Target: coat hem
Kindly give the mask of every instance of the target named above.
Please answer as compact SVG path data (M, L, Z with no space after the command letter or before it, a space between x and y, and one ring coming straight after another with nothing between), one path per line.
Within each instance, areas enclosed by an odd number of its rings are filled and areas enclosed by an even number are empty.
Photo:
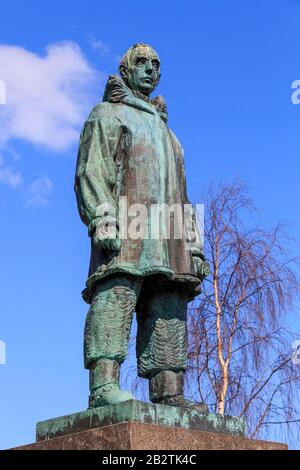
M97 271L92 275L88 279L86 283L86 288L82 292L82 296L84 301L90 305L94 287L97 282L113 274L120 273L127 274L140 277L143 277L155 274L161 274L165 276L170 280L175 282L182 283L190 284L192 289L198 286L202 281L194 275L189 273L175 273L170 269L165 267L159 266L152 266L148 268L144 269L139 269L132 265L123 265L121 266L116 266L105 269L105 271Z

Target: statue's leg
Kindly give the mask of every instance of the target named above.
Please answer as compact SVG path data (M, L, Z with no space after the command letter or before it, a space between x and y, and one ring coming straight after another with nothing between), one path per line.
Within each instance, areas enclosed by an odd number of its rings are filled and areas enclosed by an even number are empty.
M156 279L153 279L153 284L149 279L143 288L137 308L137 319L138 323L137 342L138 373L140 377L148 378L154 374L163 370L170 370L176 372L184 372L187 366L187 333L186 328L187 296L183 291L170 288L164 290L156 285Z
M142 299L137 308L138 330L137 346L138 368L139 376L149 379L150 401L173 406L195 406L202 411L206 411L206 406L201 404L195 404L184 398L184 375L187 365L187 328L186 321L188 298L187 293L180 287L175 284L164 289L155 290L155 285L150 289L146 289L149 293L141 295Z
M132 316L142 284L142 279L123 275L114 275L98 283L96 287L86 321L84 335L84 355L85 367L90 370L90 393L89 406L94 407L122 402L133 398L131 392L121 391L119 387L119 379L120 365L127 356Z

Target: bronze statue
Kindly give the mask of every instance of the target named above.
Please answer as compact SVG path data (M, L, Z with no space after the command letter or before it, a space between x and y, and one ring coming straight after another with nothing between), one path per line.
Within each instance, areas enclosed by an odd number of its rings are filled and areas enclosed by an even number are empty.
M174 230L166 237L151 237L147 232L140 236L131 237L121 232L124 228L119 215L120 200L126 199L127 207L144 206L147 210L146 229L158 223L150 206L163 204L168 207L189 205L186 189L182 146L168 126L166 105L162 97L149 98L160 79L160 62L157 52L146 44L136 44L128 50L122 59L119 68L120 75L109 76L102 102L93 109L82 131L77 163L75 187L81 220L88 226L88 232L91 239L91 257L89 275L83 297L90 305L84 332L84 356L85 366L90 372L90 407L113 404L132 399L131 393L119 390L119 367L126 358L133 311L137 316L137 345L138 375L149 380L151 402L177 406L197 406L184 398L183 380L187 362L187 338L186 323L187 305L200 291L199 287L208 270L198 236L193 241L174 236ZM166 212L159 215L163 230L167 225Z

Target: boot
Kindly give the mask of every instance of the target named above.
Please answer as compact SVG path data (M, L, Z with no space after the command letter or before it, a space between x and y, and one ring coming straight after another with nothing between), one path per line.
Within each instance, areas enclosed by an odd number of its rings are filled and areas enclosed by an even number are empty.
M149 382L150 400L155 403L172 406L187 407L199 410L201 412L207 413L209 408L203 403L196 403L189 400L184 397L184 372L162 371L152 377Z
M133 399L132 394L128 391L121 391L119 385L120 366L118 362L114 360L105 359L101 359L93 365L93 366L90 370L90 387L89 408L93 408L108 405L116 404Z

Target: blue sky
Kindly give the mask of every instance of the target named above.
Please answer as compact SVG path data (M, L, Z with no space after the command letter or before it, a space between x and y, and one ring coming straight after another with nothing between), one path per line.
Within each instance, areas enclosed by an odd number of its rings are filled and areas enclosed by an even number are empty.
M87 306L81 299L80 293L84 285L88 268L89 244L85 228L79 220L73 190L73 185L78 135L91 107L100 100L107 75L116 72L120 56L135 42L149 42L158 50L162 64L162 77L158 92L167 100L171 126L185 147L188 189L191 200L197 201L202 188L212 179L247 178L252 196L261 211L261 219L267 227L285 219L289 223L296 253L300 239L299 202L300 198L299 171L299 149L300 106L291 103L292 82L300 78L299 45L300 0L275 0L153 1L149 4L135 1L102 2L91 0L85 2L33 1L2 0L0 7L0 80L6 81L7 105L0 105L0 247L1 258L0 281L0 339L6 342L7 364L0 367L0 449L34 441L35 422L84 409L87 405L88 383L82 362L82 335ZM299 331L299 324L295 311L290 320L291 327Z

